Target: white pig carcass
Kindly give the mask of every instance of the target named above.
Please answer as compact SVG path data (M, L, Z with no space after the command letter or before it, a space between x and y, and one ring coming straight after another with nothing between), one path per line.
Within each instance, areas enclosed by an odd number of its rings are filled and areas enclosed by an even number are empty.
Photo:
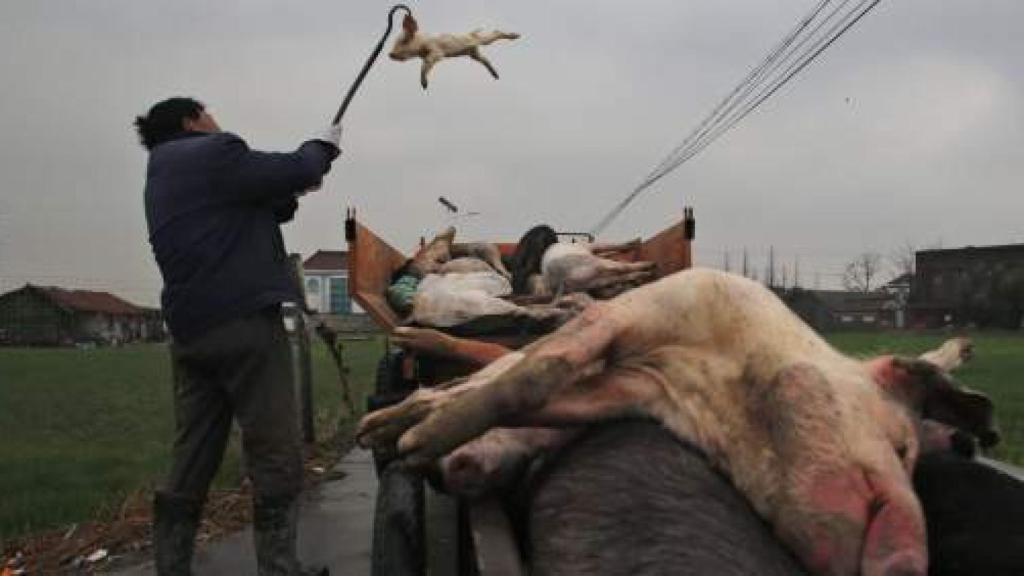
M402 403L371 414L362 420L357 438L365 445L397 444L398 452L414 465L430 463L494 427L575 425L628 416L650 416L699 449L744 495L809 571L816 574L927 574L927 556L924 520L908 479L918 453L917 419L928 416L981 436L990 432L992 407L985 398L959 389L934 364L921 360L890 359L884 368L893 372L880 387L869 365L836 352L763 286L739 276L693 268L626 292L611 301L594 303L560 329L517 352L511 352L459 384L447 388L417 391Z

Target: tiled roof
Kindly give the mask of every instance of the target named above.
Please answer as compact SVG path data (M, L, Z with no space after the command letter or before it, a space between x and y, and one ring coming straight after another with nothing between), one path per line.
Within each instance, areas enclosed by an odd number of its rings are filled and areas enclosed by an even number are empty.
M310 270L333 271L343 270L347 270L348 266L348 253L343 251L319 250L303 262L303 270Z
M1008 252L1021 254L1024 253L1024 243L1018 244L995 245L985 246L968 246L960 248L936 249L929 249L916 251L918 256L929 257L940 257L952 254L976 255L986 253L995 253Z
M870 312L882 309L894 298L887 294L875 292L864 292L821 290L808 291L819 299L830 310L834 312Z
M145 310L112 294L105 292L82 290L66 290L58 287L26 285L26 288L32 288L38 291L57 305L70 310L82 312L105 313L115 315L142 315Z
M886 283L886 286L909 285L913 282L914 277L912 273L903 273Z

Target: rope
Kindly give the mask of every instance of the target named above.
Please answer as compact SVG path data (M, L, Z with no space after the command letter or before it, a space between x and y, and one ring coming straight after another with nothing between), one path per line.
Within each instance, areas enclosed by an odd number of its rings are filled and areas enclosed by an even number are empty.
M407 6L403 4L396 4L389 10L387 25L386 29L375 48L364 64L356 79L349 89L342 103L332 121L332 125L339 124L349 105L355 93L358 89L363 81L369 70L379 55L393 27L393 17L396 12L403 9L408 15L412 15L411 9Z

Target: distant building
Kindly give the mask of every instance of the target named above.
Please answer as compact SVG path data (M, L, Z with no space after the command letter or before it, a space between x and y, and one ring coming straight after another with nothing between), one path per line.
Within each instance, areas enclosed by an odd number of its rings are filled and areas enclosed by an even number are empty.
M909 306L912 325L922 327L971 324L984 327L1020 328L1024 314L1024 244L991 246L917 251L915 279Z
M75 290L27 284L22 288L0 295L0 343L31 345L69 345L78 343L115 344L146 340L161 340L166 336L159 310L140 307L107 292Z
M899 306L897 297L884 291L862 292L827 290L808 290L795 288L786 291L780 295L789 307L809 325L819 332L852 329L877 329L898 327L897 320Z
M348 253L344 251L318 250L303 262L303 278L308 306L315 311L326 314L350 314L363 312L350 298L348 286Z
M898 276L882 286L877 290L893 297L894 317L894 328L903 328L907 327L907 314L910 295L912 290L914 275L908 272Z

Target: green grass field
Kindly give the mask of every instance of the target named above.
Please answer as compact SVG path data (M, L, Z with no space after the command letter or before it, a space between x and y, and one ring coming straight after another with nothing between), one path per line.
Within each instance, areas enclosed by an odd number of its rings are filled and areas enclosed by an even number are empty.
M157 485L167 468L173 425L169 356L165 344L92 349L0 348L0 540L86 519L120 502L127 493ZM332 434L338 427L342 412L340 387L337 374L324 345L315 340L313 350L314 405L318 438ZM345 342L345 354L357 407L364 406L384 345L380 337L368 340ZM239 480L239 450L236 438L228 451L215 487L236 486Z
M0 349L0 539L81 521L120 501L126 493L157 484L166 467L172 430L171 395L168 354L164 345L143 345L112 349ZM1024 388L1016 384L1024 369L1024 336L1015 334L975 334L976 359L957 373L959 381L988 393L995 399L1004 434L1004 443L995 456L1024 465ZM842 333L828 336L831 342L848 353L864 356L887 351L916 354L942 343L944 336L883 333ZM314 393L318 436L328 435L337 429L341 408L337 374L321 343L314 343ZM371 387L377 362L384 349L381 339L345 343L345 355L358 406L363 406L366 392ZM238 451L236 445L229 453L217 483L223 487L238 483Z

